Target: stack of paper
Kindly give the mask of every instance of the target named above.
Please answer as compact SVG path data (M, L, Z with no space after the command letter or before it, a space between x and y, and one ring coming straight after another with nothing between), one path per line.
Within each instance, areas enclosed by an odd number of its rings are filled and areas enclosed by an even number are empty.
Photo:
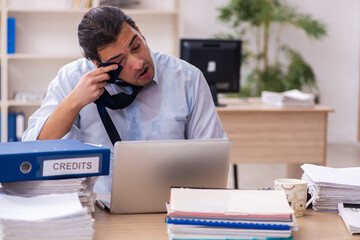
M297 230L297 225L293 216L293 211L287 201L285 193L281 191L255 190L215 189L200 189L178 188L171 188L170 201L167 206L168 211L167 224L167 228L170 239L252 239L266 239L270 238L283 239L291 239L291 230Z
M309 187L309 191L312 196L316 195L313 205L313 209L317 211L325 211L338 212L338 203L360 203L360 167L342 168L334 168L321 166L310 164L305 164L301 166L304 171L302 179L308 182Z
M286 91L281 93L275 92L263 91L261 94L261 98L263 103L273 105L280 107L310 107L314 106L315 102L315 98L313 94L310 94L302 92L298 90L294 89L295 90Z
M339 203L338 206L339 214L342 218L344 222L350 233L351 234L360 233L360 204L347 204Z
M84 240L93 238L94 232L93 226L94 220L87 212L86 208L82 207L78 197L76 193L58 194L45 195L29 198L0 194L0 240L7 240L17 239L26 240L32 240L75 239Z
M77 193L83 206L88 208L87 209L92 212L95 212L94 203L96 198L96 194L93 190L95 182L97 181L98 177L88 177L86 178L80 178L62 179L50 180L32 181L16 182L2 183L2 191L10 195L26 197L32 197L40 195L54 194L69 193Z

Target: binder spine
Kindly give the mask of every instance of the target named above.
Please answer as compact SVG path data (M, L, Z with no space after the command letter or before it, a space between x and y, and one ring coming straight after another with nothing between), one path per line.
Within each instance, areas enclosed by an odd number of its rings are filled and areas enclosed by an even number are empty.
M92 148L79 144L79 149L73 150L69 150L71 143L76 143L75 141L55 140L48 140L53 141L50 150L45 150L48 142L45 140L32 143L26 142L1 143L0 158L0 182L8 182L51 179L88 177L92 176L109 175L110 155L110 149L97 147ZM17 154L17 149L21 150L22 147L29 149L29 150ZM53 150L58 148L63 150ZM68 145L60 145L65 143ZM5 153L6 149L9 152Z
M2 159L0 162L0 182L26 181L31 180L59 179L62 178L75 178L105 175L109 175L109 166L106 155L97 153L98 154L71 154L66 156L62 155L40 156L19 155L18 158L6 159Z
M7 19L8 23L8 27L7 34L8 34L7 39L7 50L8 54L14 54L15 52L15 43L16 37L15 33L16 25L16 19L14 18L9 18Z

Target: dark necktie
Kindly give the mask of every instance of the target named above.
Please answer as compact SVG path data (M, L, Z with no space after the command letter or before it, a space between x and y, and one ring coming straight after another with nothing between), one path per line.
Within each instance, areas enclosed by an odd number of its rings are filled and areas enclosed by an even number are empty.
M118 141L121 141L121 138L119 134L106 109L107 108L114 110L119 109L123 109L130 105L135 99L137 95L140 91L142 87L132 85L128 83L124 82L116 82L115 80L118 76L122 68L119 64L118 70L115 72L117 73L111 72L109 74L112 78L107 82L121 86L130 86L132 89L132 94L127 94L122 92L114 95L110 95L106 89L102 95L94 102L96 104L100 117L108 135L113 145Z

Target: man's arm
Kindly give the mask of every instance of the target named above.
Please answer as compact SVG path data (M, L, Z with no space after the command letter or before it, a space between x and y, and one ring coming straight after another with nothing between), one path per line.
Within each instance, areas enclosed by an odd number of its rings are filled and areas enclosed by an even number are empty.
M194 76L194 82L193 93L194 99L188 123L186 128L186 132L187 138L192 139L224 138L227 138L226 132L222 126L213 101L210 91L209 87L202 73L199 70L196 76Z
M88 73L84 75L74 89L64 99L57 107L54 111L49 117L46 121L42 128L38 137L38 140L53 139L59 139L66 135L70 130L76 118L83 107L99 98L102 94L104 92L104 88L107 84L106 80L108 80L110 76L106 72L116 69L118 65L114 64L109 66L99 68Z

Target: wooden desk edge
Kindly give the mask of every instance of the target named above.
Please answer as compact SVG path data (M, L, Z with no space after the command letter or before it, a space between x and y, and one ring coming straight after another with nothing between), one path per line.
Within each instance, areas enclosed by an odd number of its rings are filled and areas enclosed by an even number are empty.
M94 240L107 239L107 240L118 239L127 239L140 240L144 239L168 240L165 221L166 213L154 214L141 214L113 215L96 207L96 211L92 214L95 220L95 233ZM312 209L307 209L304 216L296 219L300 229L291 233L296 240L309 239L314 239L327 240L331 239L342 240L346 240L359 239L359 235L351 235L344 224L342 218L336 213L316 212Z
M321 105L316 105L312 107L279 107L267 104L261 102L261 99L257 98L253 98L247 101L243 101L237 98L222 98L218 101L222 104L227 104L223 107L217 107L217 112L256 112L260 111L267 112L324 112L328 113L330 112L334 112L334 109L330 107Z

